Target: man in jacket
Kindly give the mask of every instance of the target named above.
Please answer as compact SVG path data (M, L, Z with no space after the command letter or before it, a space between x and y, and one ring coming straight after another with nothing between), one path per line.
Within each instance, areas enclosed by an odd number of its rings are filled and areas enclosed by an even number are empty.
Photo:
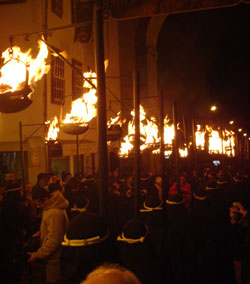
M46 281L50 283L54 283L58 281L60 277L60 250L64 235L68 224L68 220L65 209L68 207L68 201L64 197L60 191L56 191L52 193L50 193L44 189L40 188L34 192L32 197L37 207L42 209L42 219L40 228L40 232L41 246L36 252L32 252L28 253L30 257L27 262L32 262L38 259L46 259Z

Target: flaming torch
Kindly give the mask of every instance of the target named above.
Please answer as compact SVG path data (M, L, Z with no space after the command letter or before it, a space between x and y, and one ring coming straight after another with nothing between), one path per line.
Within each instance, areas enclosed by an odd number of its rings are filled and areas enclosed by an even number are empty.
M149 119L146 118L146 114L144 108L140 105L140 137L141 143L140 150L142 151L148 149L152 150L152 154L160 154L160 144L159 129L154 116ZM122 141L119 153L120 157L128 157L129 153L133 152L134 145L134 141L133 139L135 131L134 120L134 111L131 112L132 118L128 124L128 135L125 136ZM167 115L164 120L164 134L165 150L164 152L165 156L170 156L172 153L173 144L173 140L175 136L174 125L170 123ZM179 149L179 153L181 157L187 157L187 147L183 147L185 148Z
M146 118L146 114L144 109L140 104L140 150L142 151L149 148L155 147L159 147L158 127L156 123L155 117L151 117L150 120ZM122 141L120 149L119 154L122 157L127 157L134 147L135 124L134 121L135 113L134 111L135 110L131 111L132 119L129 121L128 126L128 135L125 136Z
M70 113L66 114L66 116L62 123L61 127L64 132L68 134L77 135L85 133L89 129L88 124L96 115L96 105L97 101L96 90L97 89L93 88L85 79L83 87L87 92L83 94L82 98L77 99L72 102L71 111ZM83 77L91 79L91 82L96 86L97 84L96 73L92 72L86 72Z
M47 123L45 124L49 125L49 129L48 130L46 140L45 138L46 143L57 143L58 141L59 126L58 117L57 119L56 115L52 121L47 121Z
M207 150L209 154L223 154L229 156L235 156L235 150L234 152L235 142L235 134L233 131L225 129L223 130L219 129L221 128L215 129L211 126L207 125L202 129L200 125L197 125L197 129L195 133L196 141L196 145L198 149L203 150Z
M118 112L117 116L114 118L111 117L107 122L108 129L107 130L107 140L110 141L115 141L120 139L122 134L122 121L120 116L121 114L121 112Z
M2 58L4 59L4 63L0 71L0 111L4 113L14 113L23 110L29 106L33 102L30 100L30 96L33 91L32 86L36 81L40 80L45 73L48 73L50 66L46 64L46 59L48 55L48 50L46 44L41 41L38 41L39 48L39 52L36 58L33 58L31 54L31 48L25 53L21 52L20 47L14 46L6 50L2 54Z

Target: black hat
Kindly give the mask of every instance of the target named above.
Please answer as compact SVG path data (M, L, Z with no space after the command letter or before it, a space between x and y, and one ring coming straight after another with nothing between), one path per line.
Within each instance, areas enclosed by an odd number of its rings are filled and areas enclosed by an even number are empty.
M131 244L139 243L143 243L148 234L148 226L138 219L134 218L136 219L131 219L125 224L123 228L122 233L119 237L118 235L117 241L120 241L125 242Z
M222 184L224 184L230 182L231 178L231 177L228 173L224 172L223 173L222 175L217 182L219 185Z
M163 209L162 206L163 202L162 201L157 194L152 194L145 200L143 204L143 208L140 209L140 212L149 212L161 210Z
M218 189L218 185L216 181L210 181L205 188L206 191L213 190L214 190Z
M167 200L166 199L166 204L169 205L180 205L184 204L184 201L181 195L182 194L177 194L175 195L169 196Z
M79 195L75 197L77 198L75 198L73 203L74 203L73 207L69 210L73 212L75 211L82 212L86 212L89 205L89 199L82 194Z
M206 200L207 196L207 194L206 190L202 184L203 183L199 183L199 185L198 183L196 189L193 193L194 200L195 199L201 201Z
M64 246L80 247L94 245L102 242L107 239L109 235L109 231L107 227L103 217L96 214L88 213L89 212L84 212L79 214L72 219L70 223L67 231L64 237L64 242L61 244Z
M193 197L197 200L201 201L206 200L207 196L206 191L204 190L198 190L194 192L193 193Z

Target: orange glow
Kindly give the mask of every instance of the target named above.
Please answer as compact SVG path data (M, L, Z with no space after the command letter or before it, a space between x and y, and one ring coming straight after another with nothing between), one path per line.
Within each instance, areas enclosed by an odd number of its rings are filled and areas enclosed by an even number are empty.
M46 64L46 59L48 55L48 50L46 45L43 41L38 41L39 48L39 52L36 58L32 58L31 49L24 53L20 51L22 50L17 46L12 47L13 54L12 56L9 49L5 50L2 54L2 58L4 58L4 64L1 69L0 76L0 93L11 92L23 89L26 82L26 71L29 71L28 85L34 85L35 82L41 79L44 74L48 73L50 66Z

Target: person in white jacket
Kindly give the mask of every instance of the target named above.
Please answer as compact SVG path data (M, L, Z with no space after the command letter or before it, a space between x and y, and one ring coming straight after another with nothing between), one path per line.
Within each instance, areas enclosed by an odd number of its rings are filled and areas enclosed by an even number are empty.
M67 217L66 210L69 204L60 191L56 191L51 193L42 188L33 193L32 197L37 207L42 209L42 217L40 229L40 235L41 245L39 249L35 252L29 252L30 257L27 262L32 262L38 259L42 259L46 260L46 281L50 283L56 283L60 278L60 255L61 245L67 226L69 222Z

